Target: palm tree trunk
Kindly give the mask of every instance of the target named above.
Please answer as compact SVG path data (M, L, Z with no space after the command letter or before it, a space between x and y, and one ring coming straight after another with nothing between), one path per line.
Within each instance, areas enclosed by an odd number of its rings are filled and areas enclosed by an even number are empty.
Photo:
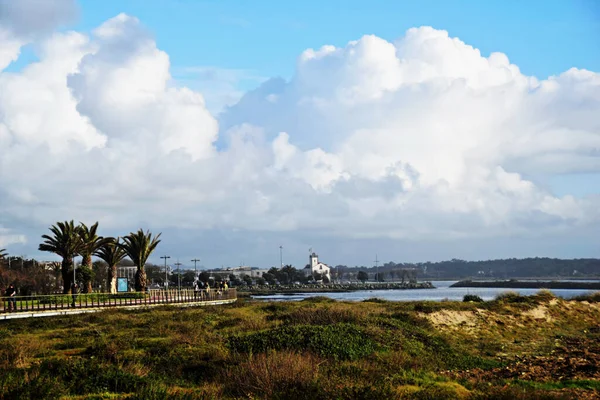
M111 265L108 270L108 287L111 294L116 294L117 292L117 265L115 264L116 265Z
M85 282L83 282L84 293L92 293L93 290L91 281L90 274L86 274ZM82 262L82 266L86 267L91 273L92 269L92 259L91 255L87 255L83 258Z
M63 293L66 294L70 293L72 280L72 275L73 263L71 258L63 258L61 265L61 271L63 282Z
M146 274L144 268L140 268L138 267L135 278L135 287L136 291L142 292L146 292L147 280Z

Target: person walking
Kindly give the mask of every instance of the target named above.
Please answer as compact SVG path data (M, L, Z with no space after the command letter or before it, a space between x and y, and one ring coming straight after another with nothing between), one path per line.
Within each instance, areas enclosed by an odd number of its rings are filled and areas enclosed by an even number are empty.
M5 292L5 296L8 297L8 311L16 311L16 290L13 284L10 284L8 288L7 288Z

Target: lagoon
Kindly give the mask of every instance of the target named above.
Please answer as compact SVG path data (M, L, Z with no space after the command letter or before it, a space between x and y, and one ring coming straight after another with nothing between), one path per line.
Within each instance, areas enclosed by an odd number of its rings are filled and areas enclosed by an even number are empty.
M516 292L522 295L531 295L539 292L539 289L488 288L453 288L449 286L459 281L430 281L435 288L431 289L401 289L379 290L360 290L349 292L294 293L263 295L253 295L252 298L257 300L280 301L300 301L310 297L323 296L342 301L361 301L372 298L376 298L391 301L430 301L457 300L461 301L466 294L471 294L479 296L484 300L491 300L501 293L510 292ZM567 299L592 292L594 291L582 289L554 289L550 291L559 297Z

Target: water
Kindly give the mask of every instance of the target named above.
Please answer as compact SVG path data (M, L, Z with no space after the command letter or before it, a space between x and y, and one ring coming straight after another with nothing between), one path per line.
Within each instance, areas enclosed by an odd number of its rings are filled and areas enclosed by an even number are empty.
M361 301L366 299L375 298L392 301L417 301L422 300L437 301L446 300L457 300L462 301L464 295L469 294L477 295L484 300L492 300L499 294L507 292L516 292L522 295L531 295L537 293L540 289L485 288L454 288L448 287L458 281L431 281L435 289L377 290L364 290L349 292L330 292L308 293L279 294L260 296L252 296L254 299L274 301L299 301L310 297L321 296L325 296L336 300L351 301ZM550 291L557 296L566 299L589 293L594 291L582 289L554 289Z

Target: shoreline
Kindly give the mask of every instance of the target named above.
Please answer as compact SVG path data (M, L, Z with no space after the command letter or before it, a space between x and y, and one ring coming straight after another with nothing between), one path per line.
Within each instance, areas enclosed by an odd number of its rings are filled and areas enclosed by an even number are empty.
M448 287L461 288L461 287L470 288L500 288L523 289L562 289L585 290L600 290L600 282L588 282L566 281L532 281L518 280L496 281L480 281L462 280Z
M415 284L388 283L372 284L360 284L340 285L336 284L313 287L300 286L292 287L260 288L249 290L240 290L238 287L238 296L265 296L279 294L286 294L291 295L299 293L337 293L352 292L366 290L398 290L421 289L436 289L430 282L422 282Z

